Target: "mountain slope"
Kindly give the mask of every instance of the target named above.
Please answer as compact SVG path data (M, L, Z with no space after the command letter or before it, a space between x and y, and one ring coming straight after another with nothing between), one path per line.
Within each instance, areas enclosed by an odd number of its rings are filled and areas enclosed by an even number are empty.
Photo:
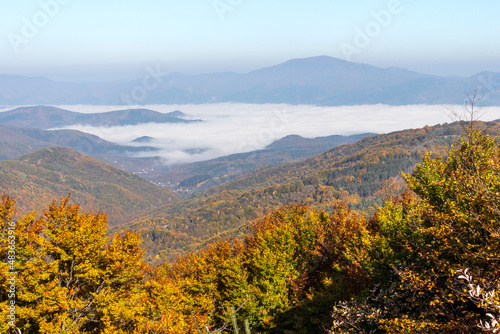
M171 73L161 78L161 84L141 100L140 104L168 104L230 102L259 103L275 103L335 105L374 104L380 103L395 105L456 103L464 100L463 91L472 92L475 88L483 98L482 103L486 105L500 105L500 73L482 72L470 77L444 76L427 75L399 68L380 68L369 65L350 62L325 56L298 59L293 59L280 64L241 74L229 72L194 75ZM11 105L44 104L103 104L116 105L121 96L129 94L132 88L137 86L140 82L118 83L90 83L86 84L57 82L42 78L31 78L16 76L0 75L0 104Z
M40 149L55 146L60 146L70 148L84 154L87 154L99 159L131 172L138 172L145 169L160 168L161 164L158 158L134 158L133 155L143 152L149 152L156 151L156 148L145 146L124 146L112 143L94 135L89 134L75 130L45 130L30 128L21 128L3 125L0 124L0 160L8 160L15 159L23 155L35 152Z
M293 161L303 160L314 155L324 152L333 147L354 142L371 134L358 134L360 135L345 136L335 135L326 137L306 138L296 135L290 135L276 141L264 149L221 157L207 161L193 163L163 170L159 169L157 173L145 176L157 184L162 184L168 188L186 195L203 191L213 186L225 183L233 179L247 176L256 170Z
M14 160L0 161L0 190L16 197L21 208L25 210L41 210L50 200L65 197L70 193L72 201L80 203L86 210L107 212L111 226L123 223L130 220L132 216L161 205L170 203L178 199L178 195L166 189L158 187L150 182L130 173L68 148L54 147L39 150Z
M334 148L324 153L300 162L286 164L266 169L240 180L236 180L194 196L157 209L136 219L126 226L143 231L146 245L150 252L162 252L166 256L194 249L214 238L242 233L245 229L245 224L272 209L288 203L301 202L323 209L328 209L333 201L338 200L348 203L355 208L372 211L374 205L380 204L384 193L383 188L390 192L398 190L401 172L410 172L427 151L431 151L437 154L446 154L445 148L461 135L462 129L458 124L454 123L367 137L355 143ZM492 134L500 135L500 126L496 123L485 123L479 126Z

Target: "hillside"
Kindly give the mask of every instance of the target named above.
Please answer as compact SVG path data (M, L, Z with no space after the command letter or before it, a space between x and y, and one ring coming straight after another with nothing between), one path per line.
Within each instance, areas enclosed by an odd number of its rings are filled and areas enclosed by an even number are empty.
M347 136L335 135L311 138L307 138L297 135L288 135L270 144L266 148L266 150L280 150L289 152L297 157L312 155L316 155L336 146L353 143L361 139L376 134L374 133L365 133L363 134L358 134Z
M500 101L500 93L496 88L500 78L500 73L482 72L469 77L428 75L394 67L386 68L351 62L327 56L319 56L310 58L292 59L280 64L259 69L246 73L221 72L208 74L190 75L179 73L171 73L162 77L162 84L147 94L139 103L144 104L174 104L226 102L261 103L280 103L325 105L388 104L392 105L456 103L464 100L463 92L477 89L484 105L497 105ZM131 88L141 83L137 81L116 83L77 83L59 82L41 78L32 78L8 75L0 75L0 104L9 105L50 104L56 105L71 104L116 105L118 97L129 93Z
M333 136L313 138L305 138L295 135L288 136L276 141L264 149L240 154L236 154L211 160L173 167L164 166L159 157L137 158L140 153L149 153L157 151L155 147L147 146L154 138L147 136L137 138L132 141L145 146L128 146L112 143L94 135L75 130L46 130L31 128L22 128L0 124L0 160L11 160L40 149L56 146L67 147L109 163L120 168L140 175L156 184L160 184L185 196L205 190L215 185L219 185L238 177L246 176L257 168L273 166L292 161L298 161L323 152L335 146L354 142L370 134L365 134L346 136ZM178 115L183 114L178 111L172 112Z
M177 199L178 195L166 189L158 187L150 182L130 173L68 148L54 147L39 150L14 160L0 161L0 190L16 197L21 209L25 210L39 210L54 198L66 197L71 192L71 202L81 203L85 210L107 212L110 225L117 225L130 220L133 216L161 205L171 203Z
M177 111L170 113L162 113L147 109L133 109L121 110L99 113L82 113L70 111L64 109L48 106L34 106L30 107L22 107L6 111L0 113L0 124L28 128L32 128L47 129L63 127L71 125L108 126L115 126L134 125L153 122L156 123L182 123L195 122L195 120L187 120L180 117L184 116Z
M317 154L322 153L336 146L354 142L372 134L356 134L358 135L344 136L336 135L324 137L306 138L296 135L289 135L274 142L263 149L244 153L234 154L206 161L198 162L167 169L159 169L154 173L144 176L157 184L161 184L172 190L177 191L185 195L201 192L211 187L225 183L236 178L241 178L249 175L257 170L293 161L300 161Z
M150 253L161 252L166 256L193 249L225 235L237 235L244 232L246 228L245 223L263 215L270 210L288 203L301 202L319 208L328 210L336 199L349 204L354 208L373 212L375 205L380 204L385 192L400 191L400 172L410 173L426 152L431 151L437 154L446 154L445 147L453 142L462 132L461 125L454 123L367 137L355 143L334 148L324 153L300 162L290 163L266 169L240 180L236 180L153 211L131 222L128 227L142 231L145 244ZM495 123L485 123L480 126L492 134L500 134L500 126Z
M70 148L84 154L90 155L101 160L112 164L120 168L130 172L139 173L145 170L153 170L163 168L158 157L144 158L137 158L132 156L145 152L149 153L157 150L157 148L146 146L125 146L112 143L94 135L75 130L45 130L30 128L22 128L4 125L0 125L0 160L11 160L36 151L43 148L58 146Z
M36 151L37 149L52 146L61 146L73 149L85 154L97 156L126 156L134 153L155 151L157 149L153 147L143 146L125 146L116 144L105 140L97 136L76 130L43 130L35 128L22 128L4 125L0 125L0 145L6 148L11 147L10 151L0 149L0 160L7 160L17 158L23 155Z

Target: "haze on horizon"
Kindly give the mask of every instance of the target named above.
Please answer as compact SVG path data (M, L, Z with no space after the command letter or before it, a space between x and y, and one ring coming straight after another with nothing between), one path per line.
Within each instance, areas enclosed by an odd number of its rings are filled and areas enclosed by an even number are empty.
M493 40L500 31L500 23L497 18L500 2L488 0L476 4L446 0L437 2L428 0L416 1L407 0L361 1L352 2L321 0L301 1L189 0L181 2L150 0L140 2L128 0L96 1L50 0L0 1L2 8L0 15L0 48L2 55L0 74L14 74L30 76L45 76L54 80L87 81L131 79L141 77L147 65L160 65L165 72L204 73L218 71L246 72L262 67L271 66L290 59L324 55L381 67L400 67L428 74L469 76L480 71L500 71L500 45Z

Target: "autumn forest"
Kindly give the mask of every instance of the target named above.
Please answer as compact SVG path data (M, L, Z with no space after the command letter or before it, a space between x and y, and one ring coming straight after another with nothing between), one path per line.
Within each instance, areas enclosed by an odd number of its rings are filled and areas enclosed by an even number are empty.
M240 223L235 221L227 230L237 227L234 233L222 234L213 241L159 260L148 254L149 237L141 236L146 232L137 229L108 231L106 214L86 212L69 197L55 200L41 212L20 212L14 197L4 194L0 201L0 226L2 233L0 279L1 309L1 332L34 333L474 333L499 331L500 295L498 291L498 263L500 256L500 152L496 139L490 133L497 125L477 122L454 124L462 131L443 152L423 154L415 168L403 174L397 188L393 182L381 182L377 196L363 196L359 189L346 187L345 193L332 193L319 201L303 200L260 211L256 194L266 193L262 187L247 195L255 204L248 203L248 217L263 215ZM342 168L331 170L311 182L317 189L341 180L348 185L349 178L334 176L355 165L353 161ZM290 193L303 190L303 183L268 192L271 199L281 192ZM186 245L197 240L185 233Z

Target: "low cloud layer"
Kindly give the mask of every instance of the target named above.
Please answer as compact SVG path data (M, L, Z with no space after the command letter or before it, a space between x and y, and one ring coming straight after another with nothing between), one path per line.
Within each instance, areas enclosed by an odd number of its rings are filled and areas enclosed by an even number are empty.
M139 137L146 136L155 138L148 145L160 148L160 155L166 164L179 164L211 159L220 156L260 149L287 135L296 134L309 138L336 134L346 135L370 132L383 133L455 121L451 111L460 114L464 112L464 106L418 105L400 106L372 105L329 107L310 106L306 105L266 104L259 105L253 104L222 103L220 104L185 105L162 105L136 106L163 112L179 110L187 114L191 119L202 119L203 122L180 124L161 124L151 123L132 126L108 127L96 127L76 125L69 128L91 133L110 141L127 145L140 145L131 141ZM108 106L58 106L65 109L82 112L102 112L119 109L127 109ZM500 118L500 107L489 107L482 110L482 120L492 120Z

